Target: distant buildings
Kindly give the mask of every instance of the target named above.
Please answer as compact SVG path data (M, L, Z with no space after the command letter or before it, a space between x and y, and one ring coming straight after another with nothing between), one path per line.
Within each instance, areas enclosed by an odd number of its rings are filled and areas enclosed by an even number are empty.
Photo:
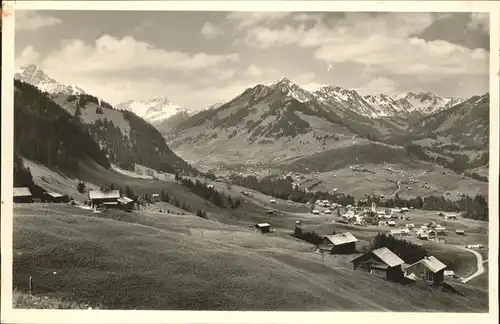
M386 247L383 247L369 252L353 260L354 269L360 269L369 273L391 281L399 281L404 277L402 267L404 261Z
M256 230L261 232L262 233L269 233L270 231L270 224L268 223L260 223L255 225Z
M31 192L29 188L27 187L14 187L13 190L13 202L16 203L32 203L33 201L33 197Z
M457 219L457 215L455 214L444 214L444 219L449 220L455 220Z
M89 191L88 195L91 203L91 207L94 208L103 205L107 207L112 207L116 205L117 207L118 203L118 199L120 198L120 194L119 190L111 190L106 192L102 191L92 190L94 191Z

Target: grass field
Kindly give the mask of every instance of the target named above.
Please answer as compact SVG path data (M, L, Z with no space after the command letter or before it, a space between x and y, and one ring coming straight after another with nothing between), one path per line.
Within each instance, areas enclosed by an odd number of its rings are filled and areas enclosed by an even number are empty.
M391 195L398 189L397 184L399 180L403 181L401 189L398 193L400 197L406 198L420 196L422 197L432 195L439 196L449 192L449 198L454 200L459 198L459 194L464 193L472 197L478 194L480 194L487 198L488 194L488 183L483 182L467 177L462 180L462 176L454 172L438 166L433 167L432 171L426 172L430 165L426 164L422 164L411 167L400 165L364 165L368 172L353 171L351 168L342 168L334 171L326 172L315 175L307 175L302 187L305 188L320 180L320 184L313 189L327 192L336 188L341 192L353 195L356 199L364 198L366 194L371 195L383 195L387 197ZM416 177L420 183L405 184L411 176ZM429 188L423 188L419 185L428 182ZM389 171L384 167L392 167L393 171ZM406 189L407 186L411 187L411 191Z
M461 285L458 289L464 296L420 286L405 286L384 281L364 273L352 270L349 258L331 256L322 261L321 257L312 251L311 245L278 233L267 235L258 234L243 226L228 225L188 215L180 216L151 211L120 212L96 214L67 205L28 204L14 206L14 288L21 293L26 292L28 276L33 276L34 296L69 301L75 305L95 305L107 309L274 310L321 310L446 311L469 312L488 311L487 291L468 285Z

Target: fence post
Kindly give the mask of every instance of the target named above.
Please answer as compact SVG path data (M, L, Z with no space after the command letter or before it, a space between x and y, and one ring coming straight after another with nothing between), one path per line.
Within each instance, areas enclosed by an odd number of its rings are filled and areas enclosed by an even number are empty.
M29 276L29 292L31 296L32 294L32 276Z

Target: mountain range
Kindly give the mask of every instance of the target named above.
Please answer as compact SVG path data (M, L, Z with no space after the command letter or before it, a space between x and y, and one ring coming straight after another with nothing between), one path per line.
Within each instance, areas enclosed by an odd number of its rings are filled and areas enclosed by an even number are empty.
M176 105L171 103L168 98L155 98L147 100L132 100L120 103L121 104L116 105L116 108L130 111L134 113L145 120L154 125L160 124L164 121L168 119L172 116L180 113L183 114L189 114L188 110L182 106Z
M469 111L468 117L462 113L456 113L455 122L465 128L473 124L482 128L481 134L488 131L488 117L489 101L487 96L466 98L442 98L430 93L408 93L397 96L380 95L362 96L356 91L334 86L325 86L313 92L305 90L287 78L282 78L270 84L253 86L219 107L188 116L168 130L161 130L170 146L182 157L200 166L212 165L218 169L222 164L239 165L280 165L318 153L326 152L334 157L336 150L352 147L359 149L365 145L376 142L381 145L403 145L414 140L421 140L427 135L442 137L443 142L435 142L437 146L456 138L463 147L485 147L486 136L462 137L457 135L461 130L455 127L447 133L441 132L442 128L432 129L432 122L421 124L426 120L446 120L456 106L461 111Z
M489 95L475 96L470 98L440 97L431 93L416 93L410 92L396 96L381 94L363 96L356 91L334 86L324 86L314 91L307 91L286 77L267 85L259 84L249 88L229 101L216 103L204 110L190 112L181 106L173 104L164 96L148 100L123 102L114 108L103 100L86 93L76 85L67 86L56 81L34 65L26 65L14 77L48 93L50 99L74 116L78 116L110 158L110 162L130 169L135 162L162 169L162 159L173 161L181 168L187 168L183 159L199 166L250 165L281 165L324 152L322 157L350 147L360 148L369 144L402 146L408 143L416 142L423 146L424 150L459 156L461 150L476 150L482 155L488 140L489 122ZM148 134L142 149L130 138L138 136L132 124ZM165 153L163 158L153 157L154 153L160 146ZM450 142L457 145L451 154L449 148Z

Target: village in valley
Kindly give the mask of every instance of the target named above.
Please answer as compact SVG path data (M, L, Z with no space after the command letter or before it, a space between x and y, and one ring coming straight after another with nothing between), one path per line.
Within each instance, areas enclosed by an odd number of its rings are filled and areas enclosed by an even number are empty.
M29 12L25 15L50 15L55 26L61 24L60 35L42 34L49 54L35 52L26 28L16 31L16 72L14 77L13 222L13 307L17 309L301 311L353 311L488 313L490 301L490 217L499 217L490 211L489 178L490 104L488 70L489 44L474 41L489 39L489 32L471 24L485 21L474 13L436 15L431 13L355 15L349 13L247 12L133 12L142 23L133 36L115 36L114 30L129 30L121 22L137 18L124 11L110 11L101 15L81 10L82 21L65 11ZM437 26L448 24L473 31L453 37L436 32ZM373 45L372 35L387 35L388 42L365 52L352 44ZM96 38L82 29L90 24L104 28L112 27ZM282 29L259 36L256 22L270 28L282 25ZM475 80L466 83L471 73L454 74L473 65ZM71 31L89 39L68 41ZM472 39L465 45L456 40L463 36ZM267 37L285 31L271 43ZM430 65L422 75L422 62ZM19 26L27 18L19 14ZM365 61L374 52L372 64Z

